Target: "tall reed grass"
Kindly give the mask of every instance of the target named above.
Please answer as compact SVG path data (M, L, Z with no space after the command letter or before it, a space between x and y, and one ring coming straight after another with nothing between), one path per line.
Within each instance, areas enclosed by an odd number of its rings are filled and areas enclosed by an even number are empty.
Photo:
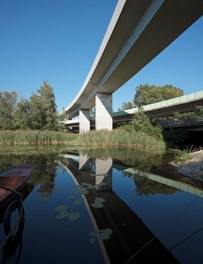
M70 143L74 144L74 142L77 138L78 135L74 134L59 132L53 131L49 131L29 130L22 130L10 131L6 130L4 131L0 131L0 144L3 145L45 145L66 144L70 144Z
M160 140L160 141L151 136L146 135L145 133L137 132L127 132L123 130L116 129L111 131L104 130L98 131L92 131L83 135L79 134L66 133L62 132L48 131L41 131L37 130L33 131L29 130L5 131L0 131L0 145L54 145L63 144L75 146L107 147L124 148L147 149L165 149L165 143Z
M147 149L165 149L166 146L164 141L162 140L158 140L151 136L146 135L145 133L139 132L127 132L123 130L117 129L110 131L105 130L97 131L92 131L89 133L83 135L79 135L78 141L79 140L81 145L91 146L106 147L126 148Z

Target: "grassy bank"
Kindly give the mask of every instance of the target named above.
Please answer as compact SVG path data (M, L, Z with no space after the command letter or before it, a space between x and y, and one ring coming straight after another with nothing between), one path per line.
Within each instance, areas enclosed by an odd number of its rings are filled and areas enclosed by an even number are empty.
M32 131L30 130L22 131L16 130L18 131L0 131L0 145L19 145L23 146L36 145L57 145L61 144L79 146L84 146L107 147L125 148L146 149L165 149L165 143L160 140L160 141L151 136L146 135L145 133L137 132L128 132L121 130L116 130L108 131L104 130L100 131L92 131L84 135L67 133L50 131Z
M160 140L160 141L155 138L151 136L149 136L142 132L128 132L124 130L114 129L116 130L108 131L91 131L91 133L88 133L84 135L80 135L79 139L82 146L83 145L87 145L103 147L129 148L140 149L165 149L165 145L164 141Z
M5 131L0 131L0 145L19 145L23 146L36 145L48 145L69 144L77 139L77 136L73 134L60 132L53 131L49 131L41 130L43 131L37 130L18 130L14 131L8 130L3 130Z

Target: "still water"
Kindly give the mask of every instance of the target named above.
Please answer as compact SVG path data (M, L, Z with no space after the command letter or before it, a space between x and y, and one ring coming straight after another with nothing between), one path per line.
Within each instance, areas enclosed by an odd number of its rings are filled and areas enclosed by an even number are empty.
M10 247L1 249L0 258L1 263L21 263L26 264L39 263L68 263L72 264L89 263L114 263L118 264L131 263L203 263L203 187L201 183L193 182L189 179L179 175L166 164L172 158L166 153L153 153L124 150L120 151L102 150L67 150L54 152L46 151L13 152L6 154L0 154L0 171L5 170L17 164L30 164L34 165L34 170L24 190L24 198L25 222L15 241ZM0 247L6 238L3 229L3 222L4 212L1 212L0 221Z

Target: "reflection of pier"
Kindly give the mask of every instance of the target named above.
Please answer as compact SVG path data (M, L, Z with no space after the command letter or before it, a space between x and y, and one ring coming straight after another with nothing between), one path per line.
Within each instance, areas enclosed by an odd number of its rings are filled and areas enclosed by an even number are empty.
M77 170L77 169L68 165L70 162L71 164L72 159L69 159L66 154L66 161L69 162L65 164L59 161L58 162L58 163L62 168L66 170L73 180L77 186L81 184L77 181L77 176L76 178L74 174ZM99 228L92 213L88 202L85 196L86 195L81 195L84 201L85 206L88 212L94 228L95 230L99 229ZM100 237L98 237L98 241L104 257L106 263L110 263L109 258L106 252L106 250L104 246L103 242Z
M147 178L148 179L168 186L173 187L182 191L186 192L199 196L203 195L203 190L197 187L192 186L186 183L163 177L160 176L152 173L149 173L138 170L134 168L129 168L123 171L125 172Z
M80 155L79 164L77 159L69 158L66 156L61 162L62 167L67 169L68 173L73 177L75 182L79 184L86 183L96 186L89 193L85 195L85 200L88 204L88 210L91 210L91 214L94 218L99 229L104 229L108 227L113 230L113 234L111 238L103 241L107 253L111 263L149 263L153 262L168 263L179 263L175 258L154 235L145 225L142 221L112 190L112 159L102 160L96 160L95 163L89 161L87 156ZM99 196L105 200L104 207L99 209L91 206L94 201L94 198ZM101 183L106 183L102 185Z
M107 189L108 187L111 191L112 187L111 184L112 184L111 180L112 172L112 160L113 159L109 158L105 160L100 159L96 159L95 162L95 183L93 184L99 185L100 183L105 182L106 186ZM87 155L80 155L79 162L79 170L82 171L89 169L89 163L90 165L89 158ZM110 180L108 183L105 181L109 180L110 179ZM104 187L103 188L104 190Z

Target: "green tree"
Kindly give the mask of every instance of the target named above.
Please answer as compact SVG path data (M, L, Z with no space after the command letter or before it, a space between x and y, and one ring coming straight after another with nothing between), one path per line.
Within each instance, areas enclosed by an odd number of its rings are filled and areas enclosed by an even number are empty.
M0 92L0 129L15 129L15 116L17 104L17 93L14 91L9 92L7 91L3 91L5 92Z
M195 113L198 114L202 115L203 113L203 106L199 105L195 107Z
M34 94L31 96L30 103L30 116L29 114L31 128L34 129L41 129L46 130L44 129L51 130L57 130L58 128L58 124L57 109L55 101L55 96L53 90L53 88L47 83L49 82L44 82L42 86L37 91L39 95Z
M31 128L30 119L30 101L26 99L20 99L22 100L17 103L17 108L15 118L15 125L17 129L26 129Z
M138 105L137 106L150 104L174 98L184 95L183 90L180 89L171 85L158 86L145 84L146 85L140 85L136 87L136 93L134 99L134 105Z
M122 110L126 110L129 109L134 108L134 106L133 102L129 101L128 102L124 102L122 105Z
M162 134L162 128L158 125L152 123L150 119L144 112L140 111L138 113L134 114L134 116L132 120L129 124L122 126L121 129L124 129L128 131L133 131L142 132L150 136L152 136L159 140L162 139L163 139Z

